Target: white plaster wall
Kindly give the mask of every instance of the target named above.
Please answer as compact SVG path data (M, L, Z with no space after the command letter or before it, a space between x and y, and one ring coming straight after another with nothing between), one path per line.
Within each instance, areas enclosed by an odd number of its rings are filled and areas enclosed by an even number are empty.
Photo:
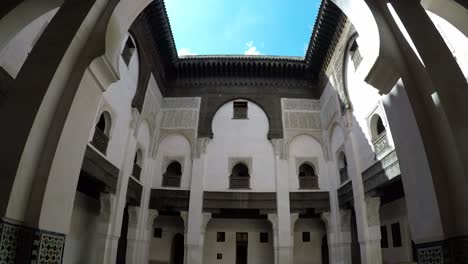
M221 107L214 116L212 126L214 135L213 140L207 145L207 165L205 183L205 190L210 191L229 191L229 176L231 173L228 168L230 157L247 157L252 159L252 169L249 171L250 175L250 186L252 191L267 192L275 191L275 174L274 151L272 144L267 138L267 134L269 126L267 116L261 108L252 102L248 103L248 119L232 119L233 115L233 103L229 102Z
M293 258L294 264L322 264L321 246L323 236L326 234L325 228L323 224L320 219L311 219L299 218L296 222L294 228L294 256ZM302 242L302 232L310 232L310 242Z
M98 122L100 115L103 111L109 112L111 116L111 127L107 151L105 157L118 168L122 168L125 153L123 150L125 149L128 135L132 119L132 108L131 103L136 91L138 76L138 56L136 51L131 58L128 68L121 57L120 65L121 79L117 82L112 84L103 94L99 111L96 114L95 125ZM89 136L89 141L91 141L94 133L94 127Z
M8 44L5 48L0 51L0 67L2 67L15 79L17 75L32 49L44 30L52 19L58 10L57 8L39 17L20 31Z
M269 264L274 263L273 240L273 235L271 225L267 220L257 219L211 219L207 227L205 235L205 240L203 250L203 264L209 264L213 263L220 264L235 263L236 253L236 232L248 232L248 264ZM260 232L268 232L268 243L260 243ZM217 242L217 232L225 232L225 242ZM223 256L222 260L216 260L217 253L221 253Z
M79 192L76 192L74 203L70 232L68 234L67 233L63 258L63 263L72 264L91 263L95 263L96 261L95 257L97 256L96 249L97 248L96 241L98 229L98 218L100 211L100 202Z
M380 209L380 218L381 226L385 225L387 228L388 242L389 248L382 248L382 252L383 264L395 264L407 262L412 262L412 250L411 243L410 228L407 220L406 205L404 198L388 204L382 205ZM402 241L402 247L393 247L393 241L391 229L391 224L399 222L400 224L401 235Z
M190 189L192 164L191 155L191 147L190 143L184 136L177 134L172 134L167 136L163 139L159 145L156 160L154 175L153 188L165 188L170 189L174 187L162 187L162 174L167 170L163 165L165 157L183 157L184 161L184 164L182 164L182 171L181 184L180 188L175 189L183 189L187 190ZM166 164L168 166L170 162Z
M289 157L288 161L289 191L300 191L299 186L298 169L301 164L297 159L301 160L306 159L310 162L314 164L315 169L318 176L319 184L319 189L318 191L329 190L330 186L328 171L328 167L325 162L323 155L323 150L321 145L316 139L311 136L307 135L299 135L292 140L289 145ZM310 190L303 190L306 191L312 191Z
M429 11L426 11L446 43L448 47L452 52L465 76L468 80L468 38L461 32L449 22L435 14Z
M364 82L364 77L360 71L356 72L353 63L350 59L347 64L347 80L349 97L353 105L352 128L352 132L354 135L354 146L359 155L356 159L361 169L364 170L371 166L375 161L375 156L373 148L371 132L369 126L368 120L372 114L378 112L387 131L387 137L390 146L394 146L393 140L391 134L390 128L389 128L385 112L383 109L380 96L377 89ZM367 51L363 50L360 50L362 56L365 57Z
M184 226L183 221L180 217L168 216L159 216L154 223L153 228L162 228L162 234L161 238L154 238L154 230L151 230L151 234L149 256L149 261L154 261L158 263L170 263L172 242L174 236L178 233L184 235Z

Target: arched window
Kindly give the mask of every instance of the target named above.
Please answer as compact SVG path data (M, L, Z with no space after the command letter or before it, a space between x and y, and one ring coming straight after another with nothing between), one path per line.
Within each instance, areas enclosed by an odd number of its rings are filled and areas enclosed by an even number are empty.
M314 167L310 164L308 163L304 163L300 165L299 170L298 176L299 178L299 188L302 189L318 189L318 178L315 171Z
M377 134L380 135L386 130L383 124L383 122L381 118L379 117L377 121Z
M340 183L343 183L349 179L348 172L348 167L346 157L344 153L342 152L341 152L338 158L338 166L340 177Z
M372 116L372 117L370 125L371 130L372 142L374 146L375 154L380 155L387 152L385 151L388 150L390 146L386 135L386 129L383 122L382 118L377 114L376 114Z
M138 180L140 180L141 173L142 167L142 159L143 159L141 150L139 149L138 149L135 155L134 160L133 168L132 172L132 176Z
M110 131L111 121L110 114L107 112L103 112L100 116L100 117L96 125L93 137L91 143L94 147L104 154L106 154L106 151L108 146Z
M238 163L232 168L232 172L230 178L230 183L229 188L250 188L250 180L249 169L246 165L242 163Z
M372 117L371 122L371 129L372 139L374 140L378 138L387 131L383 123L383 121L381 117L377 114L376 114Z
M163 175L163 181L162 185L166 187L180 187L181 181L182 171L182 167L180 163L176 161L173 161L167 166L166 171Z

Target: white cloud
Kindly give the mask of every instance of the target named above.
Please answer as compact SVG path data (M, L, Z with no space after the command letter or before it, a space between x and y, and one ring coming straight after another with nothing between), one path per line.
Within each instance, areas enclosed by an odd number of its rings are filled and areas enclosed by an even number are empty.
M188 56L199 55L196 53L191 52L189 48L183 48L178 50L178 55L181 56Z
M243 53L246 55L262 55L260 51L258 51L256 46L253 45L253 41L250 41L246 43L247 48L249 48Z

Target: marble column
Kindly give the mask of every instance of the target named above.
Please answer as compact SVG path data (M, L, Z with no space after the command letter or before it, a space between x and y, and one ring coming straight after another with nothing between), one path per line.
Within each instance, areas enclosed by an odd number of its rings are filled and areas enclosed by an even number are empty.
M321 216L322 221L324 222L327 230L328 248L329 251L330 263L337 263L350 264L352 263L351 246L351 230L350 226L351 222L351 211L341 209L338 213L336 221L332 221L333 214L329 212L322 213Z
M113 217L112 219L114 207L115 199L115 195L110 193L100 193L100 204L101 204L99 217L98 221L98 228L96 236L96 263L110 263L111 259L112 247L117 246L119 237L112 234Z
M366 235L364 238L360 238L359 240L361 251L361 256L365 257L362 261L369 264L382 264L382 253L380 241L381 241L380 224L380 216L379 212L380 206L380 197L365 197L365 204L367 219L367 226Z
M291 238L290 209L288 174L288 163L286 157L285 143L283 139L274 139L272 142L275 152L276 189L277 214L271 217L276 217L275 223L276 221L277 231L277 235L279 239L275 240L277 243L277 263L283 264L292 263L292 250L291 252L292 244Z
M197 226L189 224L185 241L186 245L186 254L185 264L203 264L203 252L204 238L206 230L208 224L211 219L211 213L202 213L200 224L196 230L193 229ZM187 221L192 221L189 216L185 218L189 220Z
M143 210L139 207L135 206L130 206L128 207L129 219L128 226L127 241L127 245L126 262L129 263L137 263L136 259L139 257L137 256L139 243L140 238L138 234L138 227L140 216L141 210Z

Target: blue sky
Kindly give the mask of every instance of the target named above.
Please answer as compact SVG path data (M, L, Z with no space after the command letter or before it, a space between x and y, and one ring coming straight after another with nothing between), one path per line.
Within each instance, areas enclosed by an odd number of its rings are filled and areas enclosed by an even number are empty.
M165 3L179 55L259 55L304 56L313 28L321 0L165 0Z

